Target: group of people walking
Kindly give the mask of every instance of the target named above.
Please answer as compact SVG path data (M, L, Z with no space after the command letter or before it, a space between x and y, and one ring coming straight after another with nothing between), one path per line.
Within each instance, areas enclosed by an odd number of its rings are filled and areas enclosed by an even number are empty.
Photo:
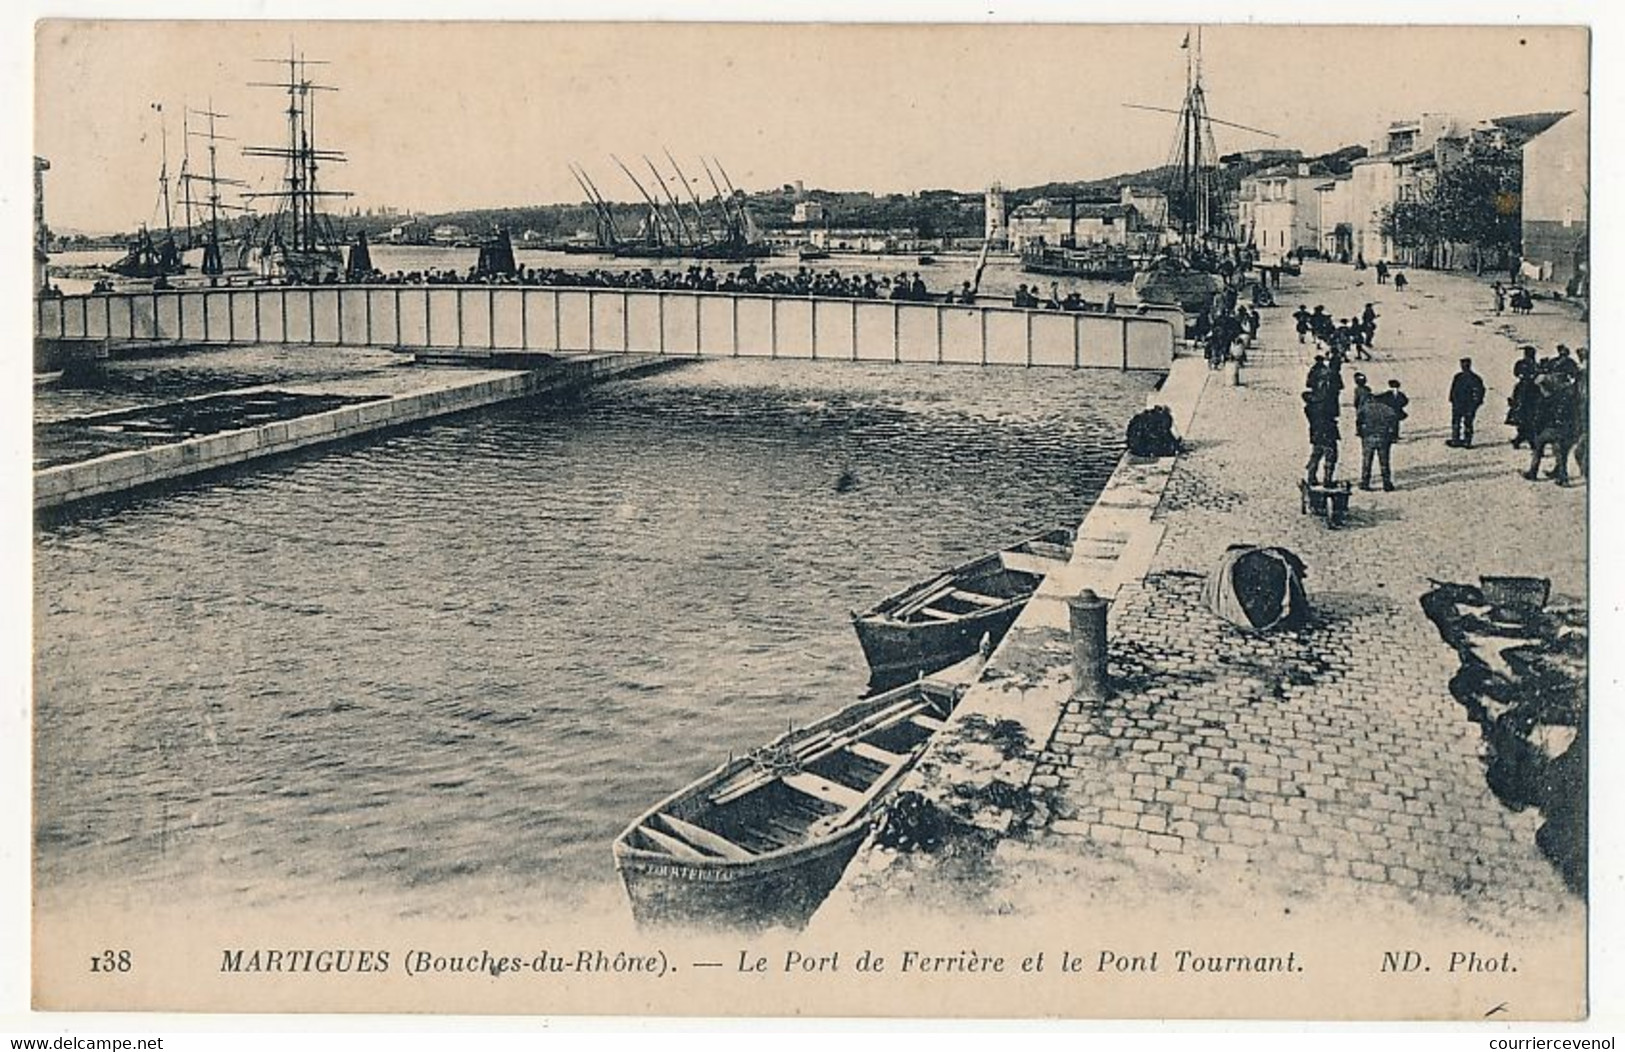
M1317 350L1328 348L1345 359L1352 357L1361 360L1374 360L1370 351L1376 335L1378 315L1372 303L1367 303L1359 317L1336 319L1326 313L1323 305L1317 305L1312 312L1303 304L1293 314L1299 344L1312 340Z
M1528 447L1531 460L1522 477L1534 481L1546 476L1561 486L1570 485L1569 462L1571 455L1582 475L1588 471L1587 421L1588 375L1585 347L1574 352L1560 343L1553 356L1541 359L1535 346L1526 346L1513 368L1514 385L1505 422L1515 428L1512 448ZM1334 346L1327 355L1316 354L1302 394L1311 450L1305 469L1308 485L1334 487L1341 435L1339 423L1344 385L1342 377L1343 354ZM1399 441L1409 399L1396 378L1388 381L1386 390L1373 392L1364 373L1354 372L1352 397L1356 431L1362 450L1360 489L1372 489L1374 465L1379 471L1383 490L1394 491L1391 461L1392 446ZM1486 398L1486 381L1475 371L1472 358L1463 357L1450 385L1451 433L1447 446L1472 449L1477 415ZM1550 453L1550 469L1542 476L1541 469Z
M1334 487L1341 431L1338 423L1342 407L1344 354L1335 347L1326 355L1317 354L1306 378L1302 397L1312 451L1305 467L1308 485ZM1373 467L1379 468L1382 488L1390 492L1396 488L1392 477L1391 448L1399 439L1409 400L1398 379L1390 379L1382 392L1373 391L1364 372L1354 372L1352 397L1356 432L1362 446L1360 489L1372 490Z
M1514 388L1508 400L1506 423L1515 429L1512 447L1527 446L1532 456L1524 477L1532 481L1541 478L1541 467L1548 449L1553 457L1547 476L1563 487L1570 483L1568 464L1571 454L1582 475L1588 473L1587 412L1589 383L1586 347L1573 351L1559 343L1553 356L1541 360L1534 345L1524 345L1521 358L1513 365Z

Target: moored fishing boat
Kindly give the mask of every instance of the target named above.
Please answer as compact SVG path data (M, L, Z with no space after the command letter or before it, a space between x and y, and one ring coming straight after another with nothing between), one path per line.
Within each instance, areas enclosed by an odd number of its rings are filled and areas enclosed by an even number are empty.
M1245 269L1225 205L1225 188L1219 165L1220 155L1214 140L1213 125L1221 125L1275 138L1274 133L1214 118L1208 111L1201 66L1201 28L1196 29L1194 49L1188 32L1181 47L1187 54L1187 88L1179 110L1129 104L1133 108L1178 114L1179 128L1169 166L1171 175L1166 191L1169 203L1169 227L1177 237L1134 276L1134 290L1142 303L1178 306L1188 312L1197 312L1211 305L1212 299Z
M864 613L853 615L854 627L871 669L871 686L885 687L942 669L975 653L985 635L996 646L1048 572L1066 563L1071 558L1072 530L1057 529L957 566L938 577L888 596Z
M1133 286L1137 297L1142 303L1179 306L1184 311L1195 313L1209 307L1215 294L1223 291L1226 286L1224 277L1170 256L1158 260L1134 275Z
M958 681L924 679L865 698L744 756L733 759L644 812L614 842L612 852L638 924L700 923L710 926L754 927L803 925L841 877L886 798L952 714L972 677L960 676Z

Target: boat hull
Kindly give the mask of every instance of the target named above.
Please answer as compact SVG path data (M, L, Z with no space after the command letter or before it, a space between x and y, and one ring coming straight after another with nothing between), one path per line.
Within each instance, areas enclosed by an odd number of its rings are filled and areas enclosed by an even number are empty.
M636 922L643 927L694 924L734 928L803 927L837 883L865 837L870 823L862 822L842 834L779 859L767 859L748 868L642 857L615 844L615 860Z
M975 654L985 640L997 647L1045 576L1070 559L1073 532L1059 528L955 567L939 577L890 595L862 614L853 615L854 628L871 670L870 689L887 689L946 668Z
M872 694L803 727L795 728L752 753L734 758L646 811L616 838L611 851L638 925L752 929L803 926L841 877L888 798L956 708L975 671Z
M863 616L854 620L854 627L871 672L870 689L887 689L950 666L976 653L984 637L995 647L1019 616L1026 603L1025 597L1001 607L970 615L957 621L928 624L901 623L879 616Z
M1136 268L1132 260L1126 255L1081 252L1061 249L1048 249L1023 253L1021 268L1023 272L1047 276L1070 277L1086 280L1105 281L1128 281L1136 275Z
M1196 312L1208 307L1214 295L1225 288L1224 280L1217 275L1201 271L1182 271L1152 270L1138 272L1134 279L1134 290L1139 300L1146 303L1178 306L1185 311Z

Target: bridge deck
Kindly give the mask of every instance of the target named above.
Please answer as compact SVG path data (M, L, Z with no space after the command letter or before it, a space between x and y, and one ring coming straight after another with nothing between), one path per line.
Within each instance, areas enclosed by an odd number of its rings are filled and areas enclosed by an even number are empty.
M414 350L667 355L685 357L740 357L1033 367L1167 370L1172 360L1175 334L1168 312L1072 313L1020 310L1011 307L634 289L480 285L407 285L263 286L112 293L36 300L35 337L48 340L183 341L207 344L277 343L376 346Z

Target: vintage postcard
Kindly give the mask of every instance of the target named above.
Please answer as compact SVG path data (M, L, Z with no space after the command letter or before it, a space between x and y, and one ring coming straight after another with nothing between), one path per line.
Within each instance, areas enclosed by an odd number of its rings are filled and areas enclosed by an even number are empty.
M48 19L34 26L32 999L37 1010L1572 1021L1588 1016L1589 31L1583 26L1413 26L145 21Z

